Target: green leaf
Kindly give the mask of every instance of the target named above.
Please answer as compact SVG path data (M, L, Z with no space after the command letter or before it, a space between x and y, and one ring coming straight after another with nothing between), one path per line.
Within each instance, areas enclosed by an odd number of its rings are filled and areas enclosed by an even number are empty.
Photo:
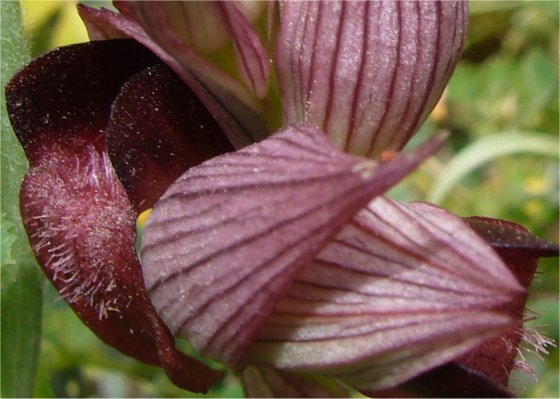
M554 157L558 157L558 141L556 138L536 132L507 132L484 137L475 141L459 153L446 165L445 169L438 178L431 192L428 197L428 201L436 203L440 203L458 181L473 170L487 162L499 157L515 153L527 153Z
M42 303L41 276L33 258L21 221L19 210L19 187L28 165L22 149L12 131L5 107L4 88L9 79L28 59L28 52L21 36L21 25L19 3L11 1L1 1L0 5L2 32L0 44L1 52L1 92L0 96L1 160L0 164L2 201L1 206L1 273L1 374L2 381L1 392L2 397L28 397L32 395L35 377L41 332L41 309Z
M13 245L17 239L17 237L14 233L14 226L12 222L8 219L6 213L1 213L0 216L0 265L12 265L16 263L16 260L12 257L11 250Z

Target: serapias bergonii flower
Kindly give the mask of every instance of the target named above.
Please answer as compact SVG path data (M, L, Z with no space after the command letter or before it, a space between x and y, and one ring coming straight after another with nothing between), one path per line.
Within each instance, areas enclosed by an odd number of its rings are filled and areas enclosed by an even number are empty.
M430 372L456 370L456 381L471 375L472 381L456 386L466 395L479 391L483 380L487 391L506 395L505 382L473 362L473 353L487 353L501 365L513 357L484 348L485 340L520 328L529 273L517 273L506 257L506 264L489 246L499 247L497 237L535 262L539 256L553 254L558 250L511 226L501 225L507 234L485 237L484 233L494 221L478 221L485 241L462 220L429 203L402 204L380 196L438 148L443 138L437 137L415 150L381 160L383 151L400 151L436 103L460 55L467 25L467 4L460 2L287 2L280 5L278 31L272 32L284 127L261 142L233 151L268 135L270 109L265 113L269 81L267 47L250 25L251 17L234 2L203 5L216 15L207 21L224 21L219 42L227 32L234 43L240 80L226 74L197 51L196 36L188 33L193 21L191 6L172 2L117 2L121 14L81 7L80 11L94 38L132 37L151 50L183 79L189 89L149 51L129 40L95 42L58 49L31 63L12 80L6 90L11 121L30 161L30 170L22 187L22 215L34 252L47 275L85 323L110 345L142 361L161 365L176 384L188 390L205 391L220 374L174 349L171 333L188 339L197 350L242 374L249 395L318 392L322 397L330 393L293 371L331 376L368 394L405 383L413 386ZM144 230L141 268L134 250L134 219L140 211L155 207ZM274 6L269 6L269 26L275 26ZM270 381L292 381L279 386ZM429 395L435 388L424 384Z

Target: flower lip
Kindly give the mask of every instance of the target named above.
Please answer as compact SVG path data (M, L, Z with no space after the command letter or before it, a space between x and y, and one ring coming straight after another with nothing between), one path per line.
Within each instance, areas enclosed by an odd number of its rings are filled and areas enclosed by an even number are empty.
M146 294L139 264L135 251L135 215L127 196L110 163L106 148L105 131L109 119L111 104L123 84L133 75L159 61L151 52L132 40L115 40L72 45L55 50L33 61L15 76L6 87L7 109L12 124L30 162L30 168L22 185L20 199L23 222L38 263L60 293L86 325L105 342L126 354L144 362L163 367L171 380L181 388L204 392L223 374L178 351L169 330L159 318Z

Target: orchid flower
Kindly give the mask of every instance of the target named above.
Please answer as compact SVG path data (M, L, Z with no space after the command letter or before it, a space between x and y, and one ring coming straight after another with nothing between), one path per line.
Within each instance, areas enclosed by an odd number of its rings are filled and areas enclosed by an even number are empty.
M439 136L413 150L400 152L436 104L459 58L467 30L467 2L400 2L288 2L249 9L237 3L115 2L120 13L79 6L92 38L105 40L59 48L30 63L7 85L7 98L10 120L31 164L21 190L21 213L34 253L43 270L75 312L104 342L141 361L161 366L175 385L204 393L222 374L174 348L174 336L186 338L197 351L239 373L249 396L344 396L346 385L372 395L508 396L507 383L521 335L525 296L539 257L557 254L558 248L537 238L516 224L490 219L462 219L428 203L399 203L382 195L438 149L444 138ZM140 257L135 253L135 220L153 207L144 229ZM324 387L315 376L334 378L337 384ZM224 54L234 54L235 66L223 67ZM267 25L264 37L252 24ZM282 106L275 99L275 76Z

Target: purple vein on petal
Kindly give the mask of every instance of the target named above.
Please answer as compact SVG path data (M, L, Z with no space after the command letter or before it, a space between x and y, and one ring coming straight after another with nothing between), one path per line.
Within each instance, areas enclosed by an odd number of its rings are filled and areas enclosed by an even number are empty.
M433 45L436 49L422 49L429 55L433 55L433 59L424 91L422 102L424 104L428 104L429 97L436 78L436 74L438 67L438 60L442 51L440 48L441 32L441 6L440 2L434 2L436 8L434 22L430 24L431 28L427 29L430 36L435 35L435 42L429 39L427 45L429 46ZM388 138L392 143L399 143L406 140L402 137L406 135L411 136L414 132L403 130L396 131L394 136ZM417 107L413 125L410 129L414 129L418 123L426 112L426 107ZM425 23L430 20L428 17L426 21L420 19L420 24ZM421 25L419 27L420 35L424 32ZM394 148L398 148L398 144L393 144ZM389 145L389 142L384 145Z
M439 2L339 2L283 2L277 54L277 70L283 102L284 123L304 123L323 129L337 146L352 153L376 158L386 149L400 150L415 132L434 106L450 76L461 52L466 26L467 3L453 1Z
M367 40L370 29L370 18L369 18L371 7L371 2L367 2L362 20L363 26L361 38L361 55L359 65L358 76L356 84L353 89L351 105L352 109L358 109L358 104L359 92L363 83L365 67L367 61L367 57L369 41ZM346 152L350 152L353 142L353 138L357 116L356 114L352 114L348 131L348 137L344 148Z
M395 51L396 53L394 67L393 65L392 69L388 93L380 121L378 123L376 129L373 134L373 139L367 153L368 155L375 154L375 148L387 149L387 147L382 144L378 144L380 140L379 136L383 128L385 128L385 121L393 106L399 106L398 101L395 97L397 78L399 74L399 69L401 58L401 44L403 27L402 26L402 4L398 1L394 3L396 6L396 19L397 29Z
M234 40L240 73L244 80L249 83L251 90L256 94L258 98L263 99L267 94L270 66L267 53L262 42L248 20L235 2L225 2L220 5L224 16Z

